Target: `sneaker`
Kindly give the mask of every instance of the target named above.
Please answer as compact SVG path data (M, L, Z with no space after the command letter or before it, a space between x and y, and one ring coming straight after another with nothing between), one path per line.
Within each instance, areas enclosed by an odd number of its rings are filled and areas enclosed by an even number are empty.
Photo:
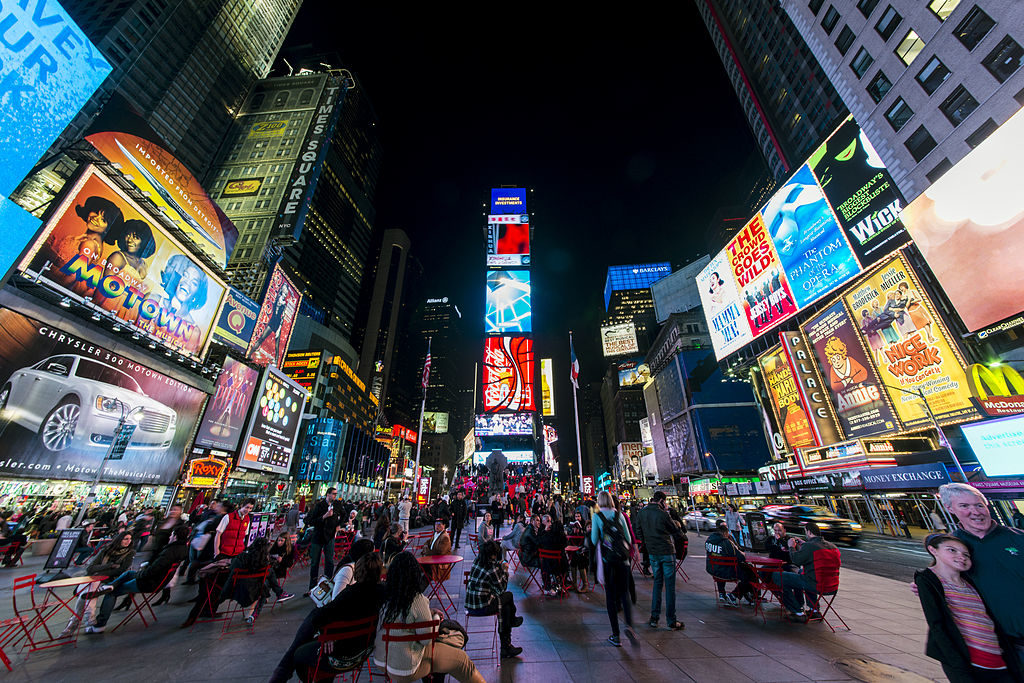
M650 628L657 628L659 623L659 619L653 617L649 620L648 624Z
M502 659L516 657L522 653L523 649L520 647L509 645L507 646L502 646L500 655Z
M738 601L735 595L730 594L726 594L724 597L725 605L731 607L738 607Z
M753 606L756 604L754 599L753 599L748 595L744 595L743 599L747 606Z
M254 623L255 619L255 616L251 615L246 617L245 616L245 621L246 625L251 627Z
M84 632L88 634L99 634L105 632L105 626L100 626L90 625L84 628Z
M607 641L616 647L621 647L621 641L619 635L610 635Z
M823 619L822 615L820 611L815 609L810 610L806 611L806 616L808 620L821 620Z
M793 612L787 610L786 616L789 620L801 622L806 624L806 617L803 611Z
M667 625L672 630L681 630L686 628L683 622L677 620Z
M285 602L294 598L295 595L287 592L283 592L277 599L277 603Z

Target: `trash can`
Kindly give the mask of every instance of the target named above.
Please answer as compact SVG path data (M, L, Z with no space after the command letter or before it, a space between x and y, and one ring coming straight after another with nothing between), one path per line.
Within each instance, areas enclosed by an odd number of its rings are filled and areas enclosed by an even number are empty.
M747 512L744 516L750 541L750 548L755 551L759 552L763 552L767 550L767 541L768 535L765 515L760 512Z

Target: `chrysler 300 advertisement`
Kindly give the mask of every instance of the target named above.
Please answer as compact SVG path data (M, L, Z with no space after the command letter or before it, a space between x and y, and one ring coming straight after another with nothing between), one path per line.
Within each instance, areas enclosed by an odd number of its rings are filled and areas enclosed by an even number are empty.
M202 391L121 356L76 335L29 318L11 310L0 308L0 476L15 476L91 480L109 448L120 419L124 418L136 426L123 459L108 461L101 480L130 483L167 484L175 479L206 395Z

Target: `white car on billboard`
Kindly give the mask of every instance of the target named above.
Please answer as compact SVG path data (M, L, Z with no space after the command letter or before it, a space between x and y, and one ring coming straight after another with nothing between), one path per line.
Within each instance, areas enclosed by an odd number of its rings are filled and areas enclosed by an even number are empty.
M120 419L139 407L132 419L137 425L128 450L164 451L170 446L175 434L177 415L175 411L146 395L136 380L126 373L111 366L79 355L62 354L48 357L31 366L16 370L0 388L0 420L17 424L36 433L41 446L50 452L62 452L70 448L84 450L109 448Z

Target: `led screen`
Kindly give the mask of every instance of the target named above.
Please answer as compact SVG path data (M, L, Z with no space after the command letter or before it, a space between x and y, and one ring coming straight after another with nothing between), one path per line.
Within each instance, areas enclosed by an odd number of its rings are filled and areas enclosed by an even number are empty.
M21 270L39 277L39 281L86 305L92 304L118 317L123 322L184 354L199 358L204 353L226 289L199 261L173 239L139 206L94 167L90 166L67 192L32 249L20 265Z
M184 165L169 152L158 145L142 138L122 132L104 132L89 135L86 139L107 159L120 167L122 173L154 202L160 211L166 216L202 251L222 267L226 266L238 237L237 229L208 195L200 183Z
M253 361L261 365L274 365L280 367L285 356L302 299L302 295L278 264L270 276L264 295L261 308L254 327L247 354Z
M631 321L627 323L601 327L602 348L604 357L638 353L639 349L636 334L635 324Z
M238 463L239 467L283 474L288 472L305 404L306 392L274 366L266 368L255 398L256 402L249 425L249 431L244 442L245 446Z
M95 344L92 340L35 320L8 309L0 309L0 476L91 481L108 451L121 416L135 426L123 458L106 462L102 477L104 481L154 485L170 484L176 479L207 393Z
M618 383L620 387L638 386L644 386L651 377L649 366L643 362L644 358L640 357L629 360L620 362L616 364L616 370L618 378Z
M534 463L534 453L530 450L503 450L502 452L508 463ZM483 465L492 451L488 450L486 451L478 451L474 453L473 462L476 465Z
M509 413L507 414L495 414L477 415L475 421L475 436L502 436L506 435L533 436L534 417L532 413Z
M530 266L530 228L528 215L507 214L509 215L492 215L488 217L487 240L487 266L495 267Z
M214 396L207 404L206 410L196 436L195 445L232 452L236 451L245 426L245 420L255 388L259 379L259 371L244 364L229 356L225 360L220 374L216 382Z
M526 190L523 188L493 188L491 191L490 214L524 214L528 213L526 202Z
M426 433L447 433L449 426L449 413L445 412L436 412L428 411L423 413L423 431Z
M483 367L483 395L485 412L492 412L508 410L537 410L534 392L534 359L531 339L523 337L502 336L486 338L485 343L485 351Z
M505 334L515 332L532 332L532 318L530 270L501 270L487 272L485 331L489 334Z
M1024 459L1020 458L1024 450L1024 416L1015 416L961 426L962 431L983 469L987 477L1006 476L1024 476Z
M1021 180L1024 176L1024 112L1018 112L938 180L904 210L903 219L915 242L967 328L973 332L1021 312L1024 308L1024 267L1024 193L1021 189Z
M759 336L794 315L798 309L790 284L767 231L762 216L757 215L739 231L726 247L731 271L737 283L748 324L755 337Z
M552 417L555 415L554 392L554 376L552 359L548 358L543 358L540 363L541 368L542 414L545 417Z

